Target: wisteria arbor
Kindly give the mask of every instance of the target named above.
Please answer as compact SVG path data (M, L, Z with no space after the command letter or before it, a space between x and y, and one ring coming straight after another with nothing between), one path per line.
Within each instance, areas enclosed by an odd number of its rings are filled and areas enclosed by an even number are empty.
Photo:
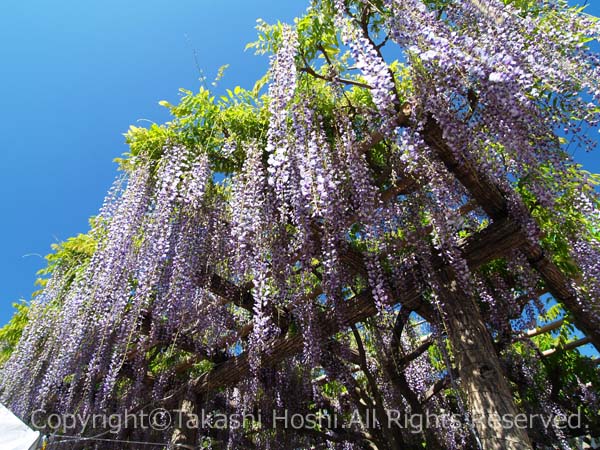
M34 410L88 414L151 409L159 406L187 413L262 414L261 422L246 420L243 427L195 427L183 422L163 430L124 427L118 435L78 429L67 434L166 443L174 447L229 449L387 449L434 448L531 449L542 445L567 448L569 437L600 432L597 361L569 349L588 341L600 350L600 262L598 178L582 170L569 157L567 144L588 146L582 126L598 126L600 61L586 45L600 34L597 20L559 1L435 0L317 0L293 26L259 22L256 52L272 54L270 73L250 91L239 88L218 100L204 87L197 94L184 90L180 105L168 105L175 119L166 125L131 129L127 138L132 152L120 161L122 172L89 232L57 250L46 286L29 309L29 325L1 375L2 400L27 421ZM580 429L531 422L528 427L508 426L498 418L571 413L584 412ZM271 413L320 414L319 427L285 427ZM408 419L430 415L438 421L418 429L400 425ZM52 446L82 448L82 444L57 438ZM87 446L123 448L127 444L88 441ZM574 326L586 337L569 343ZM73 255L79 238L88 251ZM553 323L535 331L539 319ZM558 339L543 333L558 329Z

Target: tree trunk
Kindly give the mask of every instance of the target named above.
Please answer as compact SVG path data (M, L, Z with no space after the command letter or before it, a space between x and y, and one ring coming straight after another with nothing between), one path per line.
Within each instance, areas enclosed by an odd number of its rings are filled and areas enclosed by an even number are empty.
M450 271L447 267L440 271L441 292L444 303L444 319L461 381L461 386L466 396L468 405L481 446L485 450L531 450L532 448L525 428L503 426L502 417L514 420L519 412L514 403L511 390L504 376L490 335L482 319L479 308L472 295L461 291Z
M175 428L172 435L171 442L171 446L176 449L180 448L192 450L196 448L197 438L197 424L193 426L193 421L196 416L195 400L195 395L189 391L179 403L178 410L173 418Z

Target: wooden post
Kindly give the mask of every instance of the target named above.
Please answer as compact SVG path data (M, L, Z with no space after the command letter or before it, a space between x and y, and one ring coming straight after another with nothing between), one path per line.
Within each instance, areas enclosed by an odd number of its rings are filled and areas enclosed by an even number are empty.
M466 396L469 410L472 416L475 429L483 450L532 450L526 430L521 428L503 426L502 417L514 420L519 412L514 403L512 392L505 378L490 335L481 316L478 305L472 296L460 290L450 269L446 268L439 272L441 297L444 303L442 312L461 381L461 386Z
M186 392L179 404L178 409L172 417L173 421L174 429L171 439L171 446L176 449L184 449L195 450L197 447L197 426L191 426L196 415L196 395L192 392Z

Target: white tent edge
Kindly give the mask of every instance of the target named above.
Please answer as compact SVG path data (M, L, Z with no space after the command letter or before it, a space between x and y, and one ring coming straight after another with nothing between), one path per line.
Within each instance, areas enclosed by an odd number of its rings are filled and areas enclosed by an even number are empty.
M0 402L0 450L36 450L41 448L42 437L39 431L35 431L30 428Z

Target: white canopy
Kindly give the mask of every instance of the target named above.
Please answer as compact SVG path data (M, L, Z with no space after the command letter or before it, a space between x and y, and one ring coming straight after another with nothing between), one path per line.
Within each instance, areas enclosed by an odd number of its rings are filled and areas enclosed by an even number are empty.
M31 429L2 404L0 404L0 450L36 450L41 439L39 431L35 431Z

